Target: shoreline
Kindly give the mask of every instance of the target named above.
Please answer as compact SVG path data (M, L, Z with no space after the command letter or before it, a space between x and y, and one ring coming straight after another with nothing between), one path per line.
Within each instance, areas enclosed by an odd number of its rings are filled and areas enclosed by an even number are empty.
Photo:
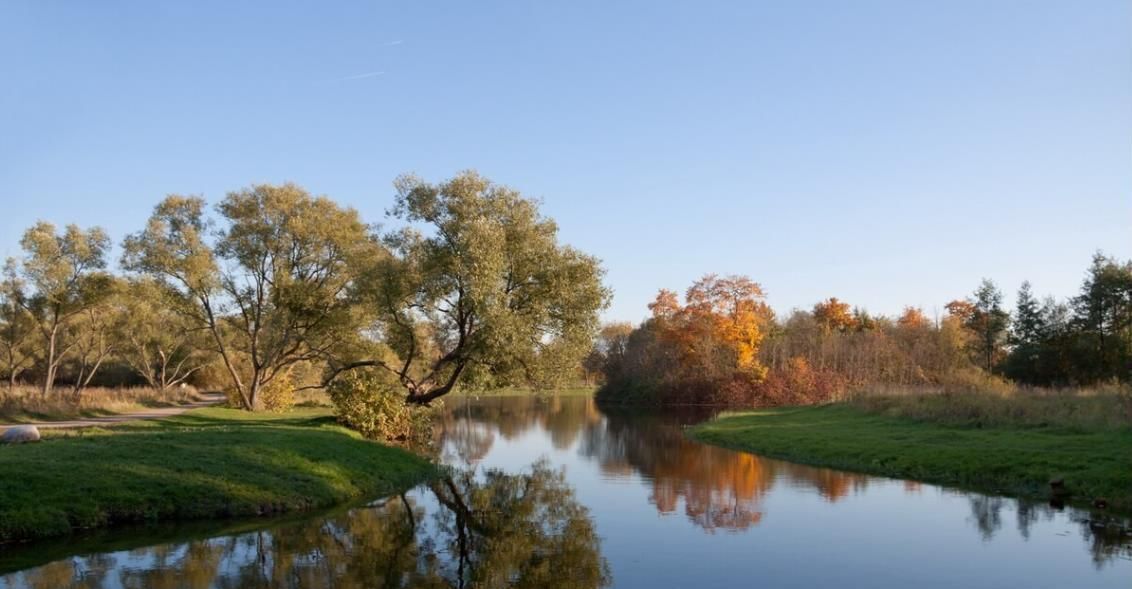
M0 447L0 496L6 499L0 510L0 544L68 536L77 531L114 527L126 523L208 520L257 517L327 508L365 497L396 493L427 479L438 470L432 463L407 451L368 440L335 423L326 409L300 409L278 414L252 414L234 409L202 408L164 419L126 422L109 427L46 431L42 442Z
M798 463L929 483L981 492L1043 500L1058 499L1073 506L1096 509L1098 500L1105 505L1103 511L1120 515L1132 514L1132 429L1084 431L1061 428L965 428L877 415L843 404L817 406L776 408L732 413L689 428L687 435L696 441ZM1053 498L1050 483L1056 479L1063 480L1066 493Z

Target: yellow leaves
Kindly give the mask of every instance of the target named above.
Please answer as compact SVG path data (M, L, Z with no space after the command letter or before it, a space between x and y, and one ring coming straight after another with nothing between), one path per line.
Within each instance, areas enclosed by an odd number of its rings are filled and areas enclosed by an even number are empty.
M723 372L740 370L759 378L766 372L759 362L758 355L772 313L763 300L764 295L760 286L746 277L707 275L692 285L686 293L684 306L680 305L674 292L663 289L659 292L655 301L649 306L661 338L675 344L686 366L711 366Z
M902 315L898 318L897 323L900 327L907 329L923 329L930 326L928 319L924 316L923 311L917 307L905 307Z
M858 328L858 323L851 310L849 305L835 297L831 297L827 300L815 304L812 313L816 322L828 331L835 331L844 332Z

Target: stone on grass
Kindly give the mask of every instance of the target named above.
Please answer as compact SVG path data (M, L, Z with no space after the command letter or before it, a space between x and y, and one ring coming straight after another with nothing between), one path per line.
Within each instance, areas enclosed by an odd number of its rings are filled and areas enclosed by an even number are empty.
M11 427L0 433L0 443L11 444L33 442L40 441L41 437L38 428L33 425L21 425Z

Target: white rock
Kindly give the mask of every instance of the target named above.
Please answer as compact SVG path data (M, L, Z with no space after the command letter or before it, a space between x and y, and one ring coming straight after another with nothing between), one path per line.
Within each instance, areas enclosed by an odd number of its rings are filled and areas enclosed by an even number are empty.
M12 444L17 443L35 442L40 441L41 437L38 428L33 425L21 425L8 428L0 435L0 443Z

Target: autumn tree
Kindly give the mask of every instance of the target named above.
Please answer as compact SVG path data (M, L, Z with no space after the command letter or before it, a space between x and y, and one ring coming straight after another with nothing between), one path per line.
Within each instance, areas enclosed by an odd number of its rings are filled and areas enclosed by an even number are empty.
M351 294L360 268L385 255L355 211L341 207L326 197L316 197L292 183L279 186L265 184L230 193L216 208L221 221L217 224L206 216L204 200L196 197L170 196L156 207L144 230L125 239L124 268L153 278L193 304L189 313L194 328L205 330L228 375L233 396L246 410L263 408L262 390L277 379L286 379L293 365L325 359L357 328L358 317Z
M28 295L16 298L31 317L38 334L39 353L42 372L41 391L45 396L53 390L60 368L81 340L68 333L79 320L104 303L111 292L112 277L104 271L110 239L102 229L96 227L85 231L75 225L69 225L59 234L54 225L41 221L26 231L21 241L24 256L19 265L19 276L31 291Z
M930 327L930 323L924 314L922 309L918 307L905 307L902 313L897 320L897 325L904 329L915 330L924 329Z
M606 400L641 402L734 402L735 398L750 396L755 384L765 376L767 368L760 360L759 352L773 318L760 286L746 277L707 275L687 289L682 305L674 292L662 289L649 307L653 316L626 337L623 353L609 357L605 370L607 383L599 396Z
M828 331L846 332L857 328L858 324L850 305L831 296L828 300L820 302L814 305L812 313L816 322Z
M397 197L390 216L405 226L386 235L384 241L393 255L376 258L361 288L367 309L376 317L377 330L391 353L390 357L364 358L333 367L329 377L357 367L377 367L393 376L410 403L426 404L452 391L460 382L482 386L522 385L545 386L574 370L591 345L599 326L598 314L607 304L611 293L602 283L603 272L597 259L558 242L556 223L540 214L536 202L507 187L495 184L473 172L466 172L437 186L408 175L396 180Z

